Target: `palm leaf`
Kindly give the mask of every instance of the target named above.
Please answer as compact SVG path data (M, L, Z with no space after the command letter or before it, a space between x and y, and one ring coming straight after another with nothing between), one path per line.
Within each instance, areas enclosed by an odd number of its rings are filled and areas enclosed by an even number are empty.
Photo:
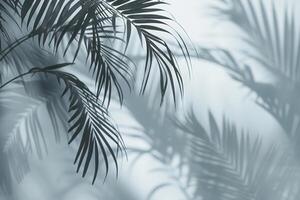
M43 134L41 123L43 123L39 120L39 116L41 113L44 105L43 102L33 99L27 96L24 91L20 90L22 87L17 87L14 92L5 91L1 93L0 99L1 105L1 113L5 113L5 117L2 116L1 123L2 130L1 133L1 166L1 184L6 192L11 192L11 189L13 180L21 181L29 169L29 163L27 159L30 153L36 153L40 158L44 152L47 152L47 143ZM15 116L9 119L11 115Z
M90 91L87 86L76 77L68 73L56 70L64 65L54 65L43 69L39 68L33 68L29 73L43 73L55 76L59 82L64 84L65 88L62 95L69 93L69 111L71 115L69 119L71 126L69 130L72 134L69 141L69 144L73 142L81 133L82 135L78 151L74 163L78 163L77 172L83 167L83 177L85 176L88 170L92 157L94 158L94 172L93 183L95 182L98 172L100 158L103 158L106 170L106 178L109 168L109 161L108 152L112 157L118 174L118 163L117 159L119 152L124 150L124 144L119 132L112 123L107 111L102 105L97 96ZM113 149L112 144L116 145L116 150Z
M235 55L228 50L222 49L211 49L201 48L199 51L199 57L215 64L223 67L228 70L231 77L235 80L239 82L244 86L248 88L256 94L257 98L255 99L256 103L274 117L283 128L288 136L294 144L295 150L298 151L297 144L300 138L298 133L300 126L299 122L298 117L300 113L299 105L297 101L299 97L299 84L296 82L293 84L287 79L279 81L276 83L267 82L263 82L256 80L254 74L251 69L251 67L244 63L238 61Z
M254 79L254 75L250 67L239 64L232 55L232 54L223 50L222 54L226 54L225 59L215 59L216 56L205 50L202 58L212 61L217 64L225 67L230 70L234 78L253 91L258 95L257 103L272 115L282 126L293 143L297 144L299 140L299 119L300 112L299 105L297 101L299 97L299 75L298 71L299 65L299 36L295 20L294 9L290 13L285 3L282 15L272 2L272 6L267 6L267 4L261 1L252 1L246 0L230 1L225 2L224 6L217 6L213 9L222 17L225 17L238 26L244 33L243 38L255 51L244 50L246 57L253 59L261 64L267 69L271 76L275 78L275 82L270 82L264 83ZM296 144L294 145L297 152L299 151ZM205 54L210 55L205 58Z
M0 134L2 143L0 144L2 157L1 166L1 184L2 190L11 193L12 185L13 180L21 181L30 169L30 165L28 159L33 153L38 155L40 159L47 152L49 145L49 137L45 137L42 125L45 121L49 122L52 126L56 141L60 141L61 135L67 132L67 126L66 126L68 117L65 103L62 98L60 98L58 87L44 80L40 80L38 81L22 82L15 85L9 90L3 90L0 95L1 113L5 113L5 116L2 116L1 121L2 133ZM44 109L46 109L49 116L45 115ZM46 117L41 118L41 114Z
M291 187L290 183L287 183L286 180L291 180L290 168L281 164L289 162L287 156L278 156L278 152L274 147L270 147L266 153L263 148L261 139L258 137L252 140L248 133L243 132L239 133L234 125L232 125L224 119L221 129L210 112L209 117L209 124L210 128L208 132L200 123L192 111L186 118L184 122L176 121L176 126L185 133L190 135L189 165L190 169L190 182L196 181L195 198L203 197L205 199L214 199L212 200L223 199L283 199L286 191L286 187ZM293 169L293 175L297 174L297 170Z
M108 8L112 12L123 19L126 25L127 31L127 43L130 37L133 26L136 30L142 43L143 39L144 39L147 52L145 70L141 93L144 93L151 70L153 57L155 58L159 67L161 87L161 91L164 97L168 81L170 81L171 86L174 98L175 98L175 82L172 73L174 73L176 82L178 82L180 91L184 90L182 89L183 82L176 64L175 57L173 53L166 42L165 42L159 37L152 33L153 31L164 32L172 36L172 33L170 27L167 22L172 19L160 13L164 11L161 7L165 2L160 1L146 0L142 1L132 0L121 1L115 0L108 0L104 7ZM173 36L181 49L184 55L188 55L188 51L180 36L177 39L176 35ZM173 67L169 69L168 65ZM179 34L176 31L175 34Z
M276 9L274 0L270 5L262 1L240 0L230 0L223 3L223 6L214 6L215 13L219 15L219 17L226 18L240 28L244 32L243 39L250 47L254 48L255 52L246 51L247 56L251 57L258 61L271 72L279 78L288 79L294 81L299 81L299 74L298 69L299 63L300 43L298 31L295 19L295 9L289 10L285 3L283 14L282 15L278 7Z
M147 51L144 78L142 89L144 93L154 60L155 58L159 67L162 97L163 97L170 83L175 101L175 89L177 82L181 92L182 90L182 79L179 72L174 55L166 43L159 37L152 32L166 33L172 36L171 32L157 25L165 26L172 30L164 21L172 19L158 13L164 10L157 7L164 3L153 1L96 1L92 0L88 1L72 0L67 2L63 1L45 1L25 0L22 6L21 15L22 20L27 20L28 27L32 21L32 31L28 37L38 36L40 43L44 43L49 39L57 49L66 35L69 35L66 47L64 47L66 52L72 43L76 43L76 48L75 59L82 44L85 44L86 49L92 65L93 65L98 89L97 96L103 90L105 94L111 93L111 83L113 83L117 89L120 99L122 99L122 95L120 85L117 81L115 73L117 74L129 85L127 79L128 65L122 60L127 57L122 53L104 44L104 40L111 39L120 39L115 35L118 26L116 17L119 17L126 22L123 27L126 29L127 37L124 39L127 46L131 37L131 26L135 27L141 40L144 38ZM180 35L176 32L175 38L183 52L187 55L188 53L186 46Z
M43 79L30 81L26 81L24 84L24 88L28 96L37 100L43 103L45 108L47 109L49 120L52 126L56 141L59 142L62 134L66 133L69 127L67 122L68 116L69 118L67 107L67 103L65 99L61 98L59 85L55 84L55 80L49 78L47 79ZM53 82L49 85L49 79Z
M10 38L9 34L6 28L5 23L7 23L7 20L13 20L14 22L14 15L16 11L17 13L17 9L19 5L19 1L17 0L4 0L0 2L0 53L3 45L3 42L9 40Z

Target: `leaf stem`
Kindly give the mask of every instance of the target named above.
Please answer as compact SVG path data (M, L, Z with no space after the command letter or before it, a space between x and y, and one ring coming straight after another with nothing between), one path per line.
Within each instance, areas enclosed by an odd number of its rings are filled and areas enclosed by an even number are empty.
M39 67L32 68L27 72L19 75L13 78L2 85L0 86L0 90L9 84L18 79L22 77L33 73L34 75L34 73L38 73L42 72L43 73L49 73L49 71L54 70L55 70L71 65L75 63L60 63L62 64L58 64L47 66L44 68L37 68Z
M27 72L19 75L13 78L2 85L0 87L0 91L2 89L9 84L18 79L22 77L30 74L33 73L31 69L30 71Z
M0 62L12 51L21 44L28 40L29 39L33 36L35 35L31 33L29 34L24 36L18 39L14 42L11 44L6 48L2 51L0 53L1 57L0 58Z

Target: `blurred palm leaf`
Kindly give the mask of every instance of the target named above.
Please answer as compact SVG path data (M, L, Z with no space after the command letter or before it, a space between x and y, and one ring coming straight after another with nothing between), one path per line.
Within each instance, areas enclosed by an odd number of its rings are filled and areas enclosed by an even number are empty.
M65 133L68 128L66 123L68 118L67 112L64 100L60 97L57 85L51 84L44 79L23 83L14 84L15 87L4 90L0 93L1 115L1 125L2 129L1 138L2 143L0 144L2 157L1 158L1 181L2 188L7 192L11 192L11 188L13 180L21 181L30 168L28 157L34 153L40 158L46 153L49 146L49 137L44 136L44 124L50 124L55 136L56 141L60 141L61 135ZM45 115L45 109L46 109L48 116Z
M246 58L250 58L254 60L268 71L270 76L274 78L274 82L263 82L256 79L254 71L246 62L238 60L238 56L231 52L225 49L213 49L201 48L199 52L201 58L209 61L228 69L232 78L238 81L256 93L258 97L255 101L276 119L285 130L292 144L297 156L299 150L298 146L299 138L299 104L297 100L299 96L299 80L298 69L299 49L299 37L297 33L299 32L295 23L295 16L293 12L289 13L286 7L281 19L277 8L273 5L268 7L264 1L253 1L244 0L230 1L222 1L226 4L214 8L218 16L228 19L239 27L244 32L243 39L251 48L247 48L242 50ZM298 185L298 181L294 179L285 189L281 191L284 195L278 199L296 199L298 191L293 191L293 184ZM276 199L279 194L277 194L273 197L261 197L258 199ZM295 169L295 173L298 174L298 162L294 163ZM282 179L291 180L294 178L283 178ZM284 187L283 184L280 188Z
M37 100L30 97L24 91L23 87L17 86L14 91L5 91L1 93L0 102L1 100L1 113L5 114L6 117L2 116L1 123L2 130L1 137L1 165L1 182L4 189L10 192L13 180L21 181L24 176L29 170L29 162L27 160L29 153L36 153L41 159L43 153L47 152L48 146L42 128L43 121L40 120L40 115L43 114L43 109L46 105L45 104L50 102L50 99L46 100L49 102ZM55 108L53 106L51 111L55 112ZM12 116L9 120L8 116Z
M14 18L13 13L16 12L19 5L19 1L17 0L4 0L0 2L0 53L2 48L4 40L9 40L10 38L8 31L6 29L5 23L7 23L7 20L14 20Z
M263 82L255 79L255 71L248 65L244 62L239 61L233 53L227 50L221 49L209 49L201 48L199 52L201 58L222 66L229 70L232 77L256 93L258 97L256 102L276 119L284 129L293 143L297 144L300 138L298 133L300 129L299 118L300 113L299 104L297 101L300 95L299 84L299 54L300 50L299 29L296 24L295 19L296 15L283 6L283 14L279 12L279 8L275 8L274 2L269 7L264 1L235 0L223 1L223 4L214 7L215 12L219 17L228 19L243 31L243 39L251 48L246 48L242 50L246 57L254 60L269 72L269 75L275 80L270 82ZM297 145L294 145L297 152Z
M138 123L140 127L133 126L132 128L125 125L123 133L125 138L133 139L142 144L146 144L146 147L141 148L130 145L127 146L128 154L133 156L132 165L136 164L141 159L145 156L150 156L162 165L161 166L163 167L155 168L149 172L152 173L160 172L165 173L173 180L167 183L164 182L155 186L149 194L147 199L151 199L151 197L162 189L169 186L174 186L182 191L188 199L188 191L185 191L186 187L185 186L181 187L181 178L187 159L185 152L187 145L187 138L185 134L179 134L174 127L171 120L167 117L172 116L177 112L173 109L170 110L165 104L161 107L153 102L149 96L153 94L147 94L143 97L139 97L136 95L127 94L124 105L128 110L130 114Z
M285 81L276 79L276 83L259 81L255 79L255 75L251 69L250 66L238 60L234 54L227 50L223 49L213 49L201 48L199 51L199 57L213 63L223 67L228 70L231 77L235 80L239 82L244 86L248 88L256 94L257 98L255 99L256 103L274 117L283 128L295 148L297 152L298 148L296 144L300 141L300 138L298 133L300 129L299 118L300 111L299 106L297 99L299 99L299 84L296 82L292 83L287 78Z
M155 194L166 187L174 186L179 188L184 194L186 199L210 199L214 200L221 199L295 199L300 192L293 187L298 184L297 180L298 174L297 164L293 163L289 156L286 152L282 153L274 147L266 148L263 146L261 138L257 137L253 138L247 133L243 131L238 132L235 126L224 119L221 129L211 113L209 115L209 131L207 131L192 112L181 121L175 119L175 126L171 126L169 119L161 123L155 114L146 116L142 114L148 112L146 104L140 101L135 101L131 99L126 105L134 116L142 126L145 135L133 134L129 134L129 136L141 139L149 145L149 148L145 149L128 148L129 152L137 154L136 160L145 155L150 155L163 165L163 167L153 169L153 172L167 172L170 176L170 180L157 185L149 194L149 200Z
M223 0L223 6L214 6L215 12L219 17L226 18L240 28L244 33L243 40L256 50L253 52L246 50L246 54L258 61L271 72L279 78L286 79L293 81L299 81L299 72L298 68L300 60L299 59L300 47L299 28L295 19L296 17L294 9L288 9L288 7L285 3L283 14L282 14L280 9L275 7L275 2L271 1L271 5L263 1L239 0Z
M289 158L286 156L281 156L274 146L269 148L265 151L262 144L262 140L258 137L251 139L249 134L244 132L239 133L234 125L230 124L224 119L221 129L218 125L216 121L211 113L209 113L209 132L201 125L192 111L183 122L176 119L176 126L184 133L190 135L189 146L188 162L190 181L189 185L195 185L196 189L195 188L194 199L201 197L208 200L227 199L284 199L287 191L295 193L288 188L293 186L286 181L291 179L292 176L297 175L296 170L289 168Z

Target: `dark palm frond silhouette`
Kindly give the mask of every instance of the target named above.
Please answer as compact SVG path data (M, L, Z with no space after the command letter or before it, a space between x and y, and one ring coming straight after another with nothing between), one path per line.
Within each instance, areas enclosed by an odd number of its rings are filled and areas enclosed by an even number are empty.
M8 34L7 42L1 50L0 57L0 62L6 62L9 73L17 74L15 78L1 85L1 89L11 82L30 74L44 74L53 76L65 86L64 95L68 93L69 112L70 116L69 121L71 127L68 131L72 133L70 144L81 134L81 140L75 161L78 165L77 171L83 168L83 177L87 172L91 162L95 165L94 170L93 184L97 176L100 159L104 162L107 176L109 165L109 155L111 155L118 171L117 157L124 148L124 144L117 129L109 117L107 109L113 91L117 92L120 102L123 102L123 85L131 86L131 79L133 75L134 65L126 54L126 50L130 43L137 35L146 51L145 62L141 91L143 95L149 82L149 76L154 70L154 66L158 66L161 95L161 101L163 101L167 88L171 89L174 101L176 101L176 90L183 91L183 83L175 56L161 35L173 38L177 43L185 57L189 56L186 44L178 32L168 24L174 20L167 16L161 6L166 3L152 0L140 1L102 1L90 0L86 1L78 0L41 1L37 0L11 1L4 0L0 7L17 23L21 35L16 39ZM31 65L28 72L24 73L23 62L29 59L31 53L35 53L39 50L38 56L43 51L52 51L56 61L61 57L67 58L71 53L73 62L77 62L82 56L86 56L86 68L91 71L95 80L96 90L95 94L78 78L74 75L59 70L69 64L58 64L49 66L50 62L44 63L42 58ZM59 112L53 104L46 104L56 137L58 137L59 127L57 118L64 119L67 115L64 111ZM22 50L30 43L37 44L39 48L34 45L33 52ZM5 25L4 18L1 18L1 28L12 28ZM115 43L122 43L123 47L121 50L115 47ZM59 96L45 95L41 98L50 98L55 99ZM57 100L59 107L64 106L64 101ZM25 89L30 86L24 80ZM49 67L34 68L37 66L47 66ZM5 81L11 78L5 76Z
M47 75L52 75L56 77L59 83L63 83L65 88L62 94L63 96L69 93L69 108L68 110L71 115L68 121L72 124L68 131L73 133L69 140L69 144L73 142L81 132L82 135L81 140L77 154L74 163L78 163L77 172L83 167L83 177L86 175L92 158L94 158L94 172L93 183L95 182L98 172L100 151L106 168L106 177L109 169L109 158L106 153L109 152L113 159L118 174L118 165L117 158L119 153L123 151L125 147L119 132L111 121L107 110L97 96L89 90L87 86L76 77L74 75L61 71L57 71L57 69L67 64L63 64L61 65L56 65L43 68L34 68L30 70L30 73L44 73ZM116 150L113 149L111 142L116 145Z
M242 131L237 131L236 126L224 119L222 126L218 126L213 116L209 113L209 122L210 128L208 132L198 120L194 113L190 113L183 122L177 121L177 125L183 134L180 138L175 129L164 123L160 127L158 120L153 117L142 115L146 106L135 103L130 109L145 129L145 139L150 145L150 150L145 151L137 149L136 152L143 154L149 154L165 165L170 165L172 158L176 155L180 155L182 164L189 167L189 173L187 186L183 192L187 192L189 187L194 186L195 192L193 197L186 197L192 199L287 199L297 199L299 195L299 169L297 161L293 163L293 157L288 153L274 147L264 147L260 137L254 137L249 133ZM253 47L257 48L257 52L245 52L246 56L255 59L277 79L275 83L269 83L254 79L255 75L248 64L240 61L233 53L225 49L209 49L201 48L198 52L201 58L222 66L228 69L232 78L240 82L255 92L258 96L257 103L276 118L288 133L295 139L294 134L298 132L298 128L294 129L297 122L297 86L290 83L295 83L295 75L292 69L298 66L282 66L281 63L290 62L289 53L280 53L280 59L275 56L276 50L270 49L280 44L291 45L291 36L295 35L293 26L295 26L293 21L286 13L284 21L291 27L285 28L285 34L277 44L266 44L271 41L261 32L245 27L245 32L252 37L243 39ZM167 182L156 186L149 196L161 189L171 184ZM232 17L239 22L241 26L248 25L244 20L244 16ZM292 60L298 59L296 51L293 46L287 46L293 56ZM176 182L179 188L183 188L179 181L180 177L172 177L172 182ZM275 17L276 23L282 23L277 18L275 7L270 7ZM230 15L236 14L231 10L225 10ZM250 12L255 12L256 7L251 6ZM248 13L243 10L239 14L244 15ZM260 11L267 13L267 7ZM255 20L250 19L250 25ZM233 1L239 5L240 1ZM273 52L268 53L267 48ZM252 5L252 1L246 2ZM273 61L274 57L279 60ZM290 140L296 143L297 140ZM270 19L275 19L272 15Z
M189 174L191 183L195 182L195 188L194 198L202 197L205 199L217 200L218 199L284 199L287 191L294 195L294 191L289 188L293 184L286 182L291 180L291 177L297 175L297 170L288 167L290 162L288 156L281 156L278 150L274 147L264 148L261 139L258 137L254 138L243 131L239 133L234 125L223 119L222 126L218 126L216 121L211 113L209 113L209 131L206 131L193 112L190 112L183 122L178 120L175 123L178 128L186 134L190 135L188 157Z
M170 36L175 38L185 55L189 55L184 42L177 32L172 33L173 29L166 23L173 20L163 14L160 6L165 3L151 0L142 2L138 1L88 1L72 0L67 2L63 1L37 1L25 0L21 10L21 18L32 30L29 34L20 39L22 41L32 37L37 37L40 44L53 44L56 52L66 37L67 39L64 49L65 54L71 45L75 44L74 60L75 60L81 47L86 47L87 52L87 56L91 62L98 87L97 94L98 96L103 89L105 94L110 93L112 83L116 88L122 101L122 91L116 77L116 73L128 83L126 74L129 72L127 64L124 60L126 56L109 45L105 44L105 40L124 40L127 47L134 27L137 32L142 43L144 43L147 51L144 78L142 89L143 94L148 81L154 59L158 65L161 79L161 91L163 96L169 84L174 94L177 82L181 91L182 89L182 80L173 53L165 42L154 33L166 33ZM120 18L124 23L121 33L126 33L126 37L121 38L116 34L119 29L118 19ZM165 25L165 28L160 27Z

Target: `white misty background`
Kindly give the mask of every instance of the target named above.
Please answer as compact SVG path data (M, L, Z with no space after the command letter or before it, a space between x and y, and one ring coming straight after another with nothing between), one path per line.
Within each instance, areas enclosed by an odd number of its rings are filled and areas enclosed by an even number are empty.
M209 111L213 116L220 127L224 118L235 125L238 131L245 130L253 139L260 137L265 150L271 145L275 144L279 153L293 151L291 140L282 124L273 116L256 102L260 98L252 89L235 80L229 75L231 71L222 66L203 58L203 49L224 49L234 53L237 61L251 67L255 80L262 83L282 84L279 79L259 64L250 56L245 56L244 51L253 51L263 56L260 51L252 47L241 39L246 33L212 8L217 5L223 5L225 0L178 0L169 2L168 10L187 33L197 53L192 47L190 51L192 64L191 73L188 73L185 59L179 56L178 61L183 74L185 85L185 92L182 100L175 109L170 99L160 106L156 85L150 86L150 90L144 96L126 93L124 105L120 106L117 100L113 99L110 112L122 135L126 144L128 157L123 157L119 162L120 171L117 180L115 177L113 164L111 164L110 174L104 183L101 173L94 186L91 184L92 174L82 179L80 173L76 174L76 166L72 164L78 143L67 145L66 131L60 122L58 128L62 134L59 142L55 141L52 126L49 122L49 115L45 106L41 103L37 116L41 121L43 134L47 143L47 150L43 149L40 157L37 152L29 155L29 170L20 181L13 180L13 190L12 195L4 195L0 199L31 200L100 200L144 200L148 198L154 200L161 200L214 199L214 194L206 196L202 192L197 193L197 187L206 187L192 180L187 186L187 178L194 177L188 173L192 170L197 171L197 167L192 169L187 164L182 162L189 151L189 142L185 134L173 125L173 119L184 120L191 109L204 128L209 129ZM284 21L285 12L294 20L296 33L300 35L298 20L300 2L296 0L273 0L277 14L282 35L285 29L285 23L293 23ZM143 55L138 46L133 43L129 48L128 53L138 65L143 65ZM255 9L260 10L259 2L263 1L268 15L272 15L272 0L254 0ZM77 75L91 87L94 87L94 82L78 69ZM297 199L297 190L300 186L299 181L290 189L295 191L288 199ZM13 115L1 113L1 120L14 119ZM31 98L23 104L37 104ZM299 37L295 35L295 42L291 39L290 43L298 44ZM21 139L24 143L30 139L23 135ZM234 199L234 197L221 197L217 199ZM300 52L296 52L294 57L299 58ZM287 185L291 183L295 180L287 180ZM284 90L278 96L285 96ZM297 155L291 163L297 162ZM199 165L199 171L206 170ZM26 126L20 124L21 129ZM261 13L259 19L263 20ZM174 46L173 51L178 51ZM213 193L214 189L208 188Z

